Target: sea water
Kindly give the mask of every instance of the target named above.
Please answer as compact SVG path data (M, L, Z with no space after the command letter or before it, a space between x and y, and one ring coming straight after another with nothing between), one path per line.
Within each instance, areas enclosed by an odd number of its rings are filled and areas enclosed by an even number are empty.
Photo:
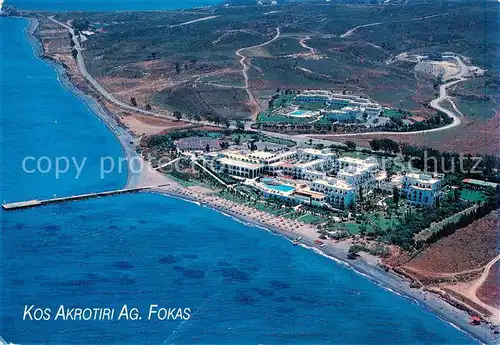
M8 342L23 344L39 343L62 344L258 343L393 344L469 344L475 341L411 300L387 291L346 267L304 248L293 246L287 241L262 229L247 226L210 209L174 198L145 193L89 200L10 212L1 211L0 335ZM1 200L14 201L124 187L127 176L116 172L100 180L98 170L100 155L120 156L122 151L113 135L82 101L61 84L53 67L36 58L24 32L28 24L25 19L0 18L2 36L1 111ZM121 308L124 304L141 310L142 320L100 321L23 321L23 309L28 305L56 310L59 305L76 308ZM79 179L74 179L70 173L57 180L49 174L29 174L22 171L22 158L28 155L88 157L89 163ZM153 304L169 308L191 308L190 320L147 320L148 309Z
M5 4L14 6L18 8L34 10L59 11L70 11L74 10L93 11L112 11L135 10L163 10L184 8L201 7L211 5L221 4L223 0L5 0Z

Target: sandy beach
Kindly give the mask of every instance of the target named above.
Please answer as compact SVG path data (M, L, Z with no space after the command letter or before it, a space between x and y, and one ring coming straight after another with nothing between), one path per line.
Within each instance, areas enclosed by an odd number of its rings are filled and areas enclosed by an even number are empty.
M316 227L266 213L247 206L234 203L226 199L214 196L208 196L191 189L181 187L175 182L168 186L154 190L158 193L196 203L201 207L208 207L224 214L251 227L256 227L284 237L292 243L293 239L299 236L303 238L300 245L321 255L325 256L372 281L382 288L409 299L427 309L456 328L470 334L485 344L495 344L499 340L490 332L488 324L484 323L478 326L469 325L469 314L465 311L456 308L445 301L438 296L430 292L410 287L410 281L392 271L387 271L379 265L379 259L363 252L360 258L355 260L347 259L348 250L351 244L350 240L337 242L332 240L325 240L325 245L320 247L313 242L320 237Z
M283 236L290 241L298 236L302 237L301 245L329 258L378 284L380 287L407 298L421 305L445 321L457 328L473 336L482 342L490 344L497 343L498 339L493 337L488 324L473 326L468 323L469 315L465 312L454 307L436 295L419 289L410 288L410 282L391 271L387 272L384 268L380 267L378 258L364 253L356 260L347 260L347 253L351 244L350 240L339 242L326 239L324 247L318 247L314 242L319 236L317 229L314 225L304 224L297 221L276 216L231 201L194 188L185 188L153 169L145 162L144 168L139 172L129 171L127 187L164 184L169 183L164 187L155 189L154 192L196 203L201 207L208 207L246 224L251 227L257 227L274 233ZM57 70L61 84L75 93L77 97L81 98L112 132L121 144L124 156L130 159L141 159L135 150L135 139L133 135L121 127L114 117L106 112L100 104L91 96L86 94L70 83L62 67L49 61ZM41 57L43 52L40 44L34 35L37 24L36 20L31 20L27 36L32 43L36 54Z

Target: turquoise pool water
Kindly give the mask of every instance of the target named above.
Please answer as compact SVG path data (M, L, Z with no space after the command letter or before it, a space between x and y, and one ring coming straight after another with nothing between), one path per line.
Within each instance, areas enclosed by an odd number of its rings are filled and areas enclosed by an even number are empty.
M285 192L290 192L295 190L296 189L292 186L283 184L279 184L277 185L272 183L276 183L276 180L269 178L265 178L261 180L267 188L278 191Z
M292 112L291 111L290 116L301 117L309 117L311 116L308 111L298 110L296 110Z

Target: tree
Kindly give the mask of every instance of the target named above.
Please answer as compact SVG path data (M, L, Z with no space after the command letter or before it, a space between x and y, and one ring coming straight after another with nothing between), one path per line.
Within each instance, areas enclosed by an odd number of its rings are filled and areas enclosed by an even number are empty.
M394 185L393 192L393 203L397 206L399 202L400 198L400 194L399 189L395 186Z
M460 200L460 190L457 188L455 188L453 194L454 192L454 201L457 202Z
M381 146L380 144L380 140L376 139L369 141L370 146L372 150L376 151L380 150Z
M137 106L137 101L135 97L131 97L130 100L131 103L133 107Z
M242 121L238 121L236 125L237 125L237 129L241 131L243 131L245 128L245 126L243 122Z
M351 141L346 141L345 144L350 151L355 151L357 146L355 142Z
M182 113L178 111L174 111L173 116L179 121L180 121L182 117Z

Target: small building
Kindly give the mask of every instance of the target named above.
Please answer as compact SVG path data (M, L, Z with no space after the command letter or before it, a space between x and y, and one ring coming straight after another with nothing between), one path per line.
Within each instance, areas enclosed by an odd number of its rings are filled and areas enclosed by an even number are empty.
M249 178L255 178L259 176L264 170L264 165L262 164L250 162L246 162L223 157L225 158L220 158L215 162L215 166L216 170L220 171L226 174L240 177Z
M401 194L406 196L407 203L414 206L425 206L429 207L435 205L436 199L440 197L441 180L425 174L408 173L401 179Z
M321 114L331 121L336 122L354 122L362 116L363 112L361 108L357 107L344 107L340 110L336 109L325 109Z
M341 180L333 178L327 178L313 181L310 188L314 191L320 192L327 195L327 200L330 205L335 208L344 209L354 202L355 202L356 194L354 187Z
M209 151L217 151L222 149L220 145L221 141L220 140L207 137L192 136L192 137L181 138L175 142L177 148L182 151L206 151L208 146Z

